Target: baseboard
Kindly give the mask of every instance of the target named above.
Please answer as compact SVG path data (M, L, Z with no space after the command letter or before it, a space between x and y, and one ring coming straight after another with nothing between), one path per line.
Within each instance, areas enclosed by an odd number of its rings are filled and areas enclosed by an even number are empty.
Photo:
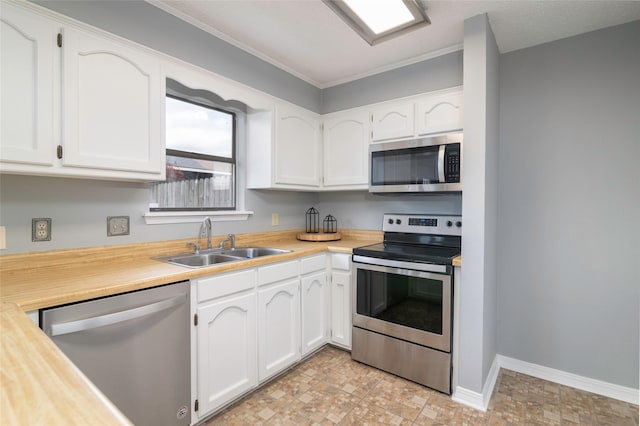
M494 359L481 393L457 386L452 396L452 400L482 411L486 411L497 380L500 368L499 359L499 354Z
M500 367L563 385L590 392L600 395L634 404L639 404L639 390L610 383L582 376L519 360L501 355L497 355L498 363Z
M482 411L486 411L497 380L500 368L503 368L552 382L604 396L634 404L639 404L640 394L638 389L626 387L582 376L508 357L498 354L495 358L483 387L482 393L474 391L458 386L453 391L452 400Z

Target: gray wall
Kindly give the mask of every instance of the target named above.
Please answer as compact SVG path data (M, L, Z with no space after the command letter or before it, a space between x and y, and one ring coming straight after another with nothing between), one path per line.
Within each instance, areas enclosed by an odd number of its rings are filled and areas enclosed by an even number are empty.
M498 79L499 56L495 39L486 14L464 20L464 123L465 137L463 155L464 180L465 184L462 199L462 213L464 225L462 232L462 256L464 265L461 271L459 322L459 362L458 383L460 387L482 395L489 371L496 355L496 256L497 188L498 104L499 100ZM478 402L484 406L488 401Z
M498 352L509 357L624 386L638 389L640 260L640 40L640 20L630 23L502 55L500 66L500 84L499 221Z
M365 191L355 191L351 192L332 192L319 194L318 201L316 207L319 211L322 219L329 214L333 215L338 221L338 228L369 229L382 230L382 214L387 213L420 213L443 214L460 214L462 199L461 194L437 194L414 196L389 196L373 195Z
M391 99L462 85L463 75L463 57L462 50L451 53L393 70L381 73L354 81L327 88L322 91L322 100L321 113L333 112Z
M149 193L146 184L77 179L0 175L0 212L1 224L7 228L7 249L1 253L14 253L135 243L197 237L199 229L199 223L156 225L145 225L143 214L148 211ZM247 190L245 196L246 208L255 212L247 221L213 222L213 234L218 235L234 233L260 232L304 228L304 211L318 199L314 193L302 193ZM52 240L48 242L31 242L31 218L52 217ZM116 215L130 216L130 236L106 237L106 217ZM279 213L279 226L271 226L271 213Z

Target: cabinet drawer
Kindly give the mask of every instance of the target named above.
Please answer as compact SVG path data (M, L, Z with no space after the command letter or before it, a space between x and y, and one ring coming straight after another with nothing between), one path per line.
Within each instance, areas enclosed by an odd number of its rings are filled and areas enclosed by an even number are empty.
M241 271L197 279L197 287L198 303L235 293L253 289L256 281L255 274L255 269Z
M299 261L288 261L258 268L258 286L263 285L283 280L289 278L298 276L299 270Z
M331 265L332 269L336 269L341 270L350 271L350 264L351 256L347 254L335 254L335 253L331 255Z
M326 254L305 258L301 260L301 274L305 274L326 269Z

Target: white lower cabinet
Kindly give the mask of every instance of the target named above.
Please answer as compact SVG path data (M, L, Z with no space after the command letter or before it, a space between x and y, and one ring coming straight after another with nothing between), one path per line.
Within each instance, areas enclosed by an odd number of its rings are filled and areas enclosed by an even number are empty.
M258 380L262 382L297 362L300 358L300 309L299 260L268 265L258 268Z
M197 420L202 420L253 389L261 383L299 362L302 357L313 352L329 342L348 349L351 345L350 268L350 254L331 254L332 281L328 280L328 255L324 253L297 260L274 263L256 268L214 275L192 280L192 311L194 315L192 389Z
M219 275L197 280L197 297L198 303L196 309L197 318L196 335L196 387L197 415L200 420L256 386L257 382L257 314L255 283L255 269Z
M301 260L302 273L301 282L301 356L303 357L326 344L328 340L329 328L329 315L328 311L329 287L327 282L326 261L326 254Z
M300 304L299 281L297 277L290 280L272 285L258 292L258 358L259 364L258 373L259 381L263 381L292 365L300 359Z
M199 327L198 331L199 409L204 413L210 412L239 396L256 385L256 294L252 293L242 296L226 298L220 301L198 308Z
M332 344L351 350L351 330L352 326L351 301L351 256L347 254L338 254L335 253L331 255L331 341Z

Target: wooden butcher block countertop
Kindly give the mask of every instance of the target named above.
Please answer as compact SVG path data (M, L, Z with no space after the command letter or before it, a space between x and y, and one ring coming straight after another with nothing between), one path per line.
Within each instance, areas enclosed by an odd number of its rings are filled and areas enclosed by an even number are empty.
M382 233L375 231L342 231L343 237L340 241L320 242L304 242L296 239L296 231L268 232L236 235L236 247L258 246L292 250L288 253L260 257L236 262L227 262L203 268L193 269L158 261L153 257L193 252L186 244L197 240L189 239L166 242L135 244L112 247L103 247L0 256L0 301L16 303L24 311L37 309L161 285L224 272L258 266L264 264L284 261L327 251L349 253L356 247L382 241ZM225 236L214 236L212 240L215 246ZM206 248L206 242L202 238L200 246Z
M296 240L296 231L289 231L236 235L236 246L259 246L293 250L287 253L221 264L199 269L191 269L154 260L155 256L170 255L189 251L186 244L194 239L155 243L150 243L0 256L0 333L1 341L0 364L1 389L0 404L0 425L48 424L81 425L93 424L104 425L130 424L128 420L107 400L23 312L146 288L209 275L307 256L328 251L350 254L353 248L382 241L381 231L342 231L342 240L326 242L305 242ZM214 245L224 237L213 237Z
M0 369L1 389L0 422L3 426L16 425L131 425L130 421L75 367L57 347L24 313L17 305L3 302L0 306Z

